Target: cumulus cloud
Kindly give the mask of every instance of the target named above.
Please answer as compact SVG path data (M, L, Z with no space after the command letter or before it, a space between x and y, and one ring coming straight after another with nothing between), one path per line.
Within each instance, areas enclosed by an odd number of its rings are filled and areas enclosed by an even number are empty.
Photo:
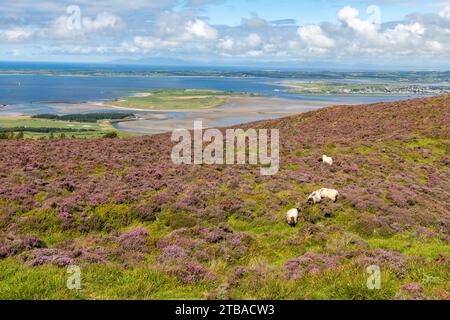
M440 16L445 18L450 19L450 5L445 7L444 8L439 14Z
M196 38L208 40L214 40L217 38L218 34L217 30L210 26L204 21L199 19L194 19L196 20L189 21L187 22L186 27L186 32L193 37Z
M123 22L119 17L113 14L105 12L101 12L103 13L98 14L95 19L90 18L86 17L82 19L82 28L85 28L87 32L94 31L109 29L116 29L122 26Z
M76 14L72 15L64 15L57 18L47 27L40 30L39 34L41 38L56 40L77 41L86 39L98 35L98 33L103 33L120 29L124 26L124 23L120 17L110 13L104 12L98 14L95 18L77 16Z
M319 49L324 50L329 49L335 46L335 41L327 36L322 30L320 26L314 25L310 25L308 26L300 27L297 32L301 40L305 42L307 46L313 49Z
M218 30L211 26L204 20L187 16L173 12L164 12L156 19L155 26L156 27L150 35L145 35L135 36L133 40L135 46L143 49L147 51L149 50L164 49L176 47L193 45L191 44L196 42L198 46L203 47L208 43L213 42L218 38L219 34Z
M421 14L411 15L408 19L401 23L390 24L382 26L372 19L362 19L359 11L351 6L346 6L337 12L337 24L324 23L323 26L315 25L300 27L297 32L305 50L316 52L327 52L331 55L338 56L376 56L380 58L409 55L424 56L431 54L449 54L448 50L441 44L445 41L450 43L450 33L446 33L450 26L450 22L438 22L440 17L436 14L426 16ZM291 46L298 49L294 42ZM441 17L446 15L441 12Z
M34 32L31 29L25 28L16 27L16 28L4 30L0 30L0 40L7 42L17 42L24 41L30 39L33 35Z
M222 39L220 39L217 46L220 51L227 54L241 54L254 56L263 54L261 51L263 43L261 36L255 33L251 33L241 38L235 38L228 36Z
M35 23L27 24L20 20L9 19L7 24L0 24L0 38L1 42L22 43L35 41L46 46L63 47L66 52L73 48L73 52L98 54L145 55L149 53L159 55L170 53L174 55L198 57L202 54L211 57L244 57L254 59L307 59L320 57L324 59L333 59L376 58L380 60L406 56L425 59L430 57L449 61L450 55L450 2L435 13L417 13L406 16L401 22L381 23L374 5L362 13L352 6L344 6L336 12L336 18L332 21L326 21L315 24L298 25L296 20L289 18L273 21L266 20L255 13L241 20L240 25L215 25L206 17L200 15L205 13L199 9L202 5L221 0L193 0L187 1L169 0L153 1L141 0L133 1L105 0L93 1L83 0L75 1L82 9L77 19L76 11L66 12L67 6L71 1L62 0L58 3L44 0L40 9L53 13L53 18ZM9 17L14 17L30 0L24 0L18 4L14 4L9 10ZM0 9L6 8L0 0ZM102 11L107 7L112 10L107 12ZM372 1L378 3L384 0Z

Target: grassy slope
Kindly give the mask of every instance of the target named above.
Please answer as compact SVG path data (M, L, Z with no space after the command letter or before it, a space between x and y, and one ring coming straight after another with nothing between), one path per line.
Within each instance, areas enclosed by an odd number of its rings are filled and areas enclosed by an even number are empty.
M259 176L259 168L248 166L175 166L170 161L171 144L168 135L108 141L1 141L0 174L0 252L10 252L9 257L0 260L0 297L50 299L107 298L179 298L340 299L449 298L450 214L448 207L450 176L450 98L442 97L385 104L330 108L278 120L253 123L248 128L280 128L282 170L274 177ZM308 193L322 186L338 188L343 197L338 203L308 207L305 202ZM67 275L64 266L68 259L82 267L82 291L70 291L65 286ZM380 265L382 270L382 290L368 290L366 267L372 264ZM296 203L302 208L302 222L295 228L287 227L283 214ZM24 236L36 235L53 252L23 246ZM292 270L294 277L287 279L287 261L302 256L303 262ZM334 156L335 164L332 169L316 161L324 153ZM323 212L332 212L327 219Z
M139 92L145 94L149 94L148 96L128 97L115 101L110 102L107 104L123 107L137 108L147 110L152 110L156 109L161 110L197 109L205 109L215 107L224 104L230 96L235 94L219 91L197 90L154 90L150 91Z

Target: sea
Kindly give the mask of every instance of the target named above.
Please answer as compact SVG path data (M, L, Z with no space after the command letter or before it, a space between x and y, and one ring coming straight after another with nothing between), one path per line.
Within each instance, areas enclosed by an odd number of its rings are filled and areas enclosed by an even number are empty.
M96 102L103 102L126 95L124 91L160 89L204 89L251 93L278 98L295 100L295 104L301 105L303 101L329 101L338 103L359 103L363 104L413 98L409 96L309 96L282 91L287 88L275 84L287 80L271 77L235 77L213 76L144 76L116 75L115 73L134 71L140 72L161 70L178 71L177 67L155 67L116 65L75 64L0 62L0 116L31 115L46 113L56 113L60 114L81 113L70 109L78 104L89 101ZM80 75L80 71L96 71L100 73L111 72L107 76L97 75ZM168 113L170 117L182 117L184 113ZM106 111L93 109L84 112L95 112ZM308 79L288 79L292 81L304 81ZM111 112L124 112L113 108ZM55 107L63 105L65 109ZM187 70L185 66L181 69ZM253 118L251 120L261 120Z

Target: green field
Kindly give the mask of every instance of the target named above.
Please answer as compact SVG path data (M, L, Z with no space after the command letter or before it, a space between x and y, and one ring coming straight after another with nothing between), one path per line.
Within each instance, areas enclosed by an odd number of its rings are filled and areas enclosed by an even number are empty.
M365 92L368 91L380 92L388 87L392 89L396 88L400 88L400 86L381 84L351 84L345 83L323 82L317 82L297 83L294 82L290 83L283 83L280 85L285 85L291 88L288 91L299 93L314 94L336 94L353 93L357 93L361 91Z
M16 134L23 129L24 139L43 139L51 137L51 132L33 132L33 129L44 129L48 128L53 132L53 137L57 138L61 137L61 134L67 138L98 138L103 136L107 133L116 131L110 124L108 121L101 121L94 123L86 123L70 121L66 121L43 119L36 119L29 116L19 116L15 117L0 117L0 130L20 128L21 130L14 131ZM117 132L119 136L130 136L127 134ZM27 132L26 128L31 128Z
M234 96L243 95L241 94L221 91L201 90L181 90L176 89L172 90L159 90L141 91L132 97L126 97L109 102L108 104L121 107L134 108L148 110L172 110L195 109L206 109L219 106L227 102L230 97Z

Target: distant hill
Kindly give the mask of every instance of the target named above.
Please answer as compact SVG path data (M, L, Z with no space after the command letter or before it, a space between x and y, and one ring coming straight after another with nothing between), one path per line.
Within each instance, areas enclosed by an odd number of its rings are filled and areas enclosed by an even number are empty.
M0 141L0 269L9 277L0 277L0 288L3 298L119 298L300 299L449 299L450 232L450 95L431 98L356 106L338 106L271 121L264 121L238 126L242 128L280 128L281 168L276 176L262 176L256 166L173 165L170 156L173 145L168 134L126 139L21 141ZM311 192L322 187L335 188L342 194L338 202L310 206L305 201ZM83 291L70 291L58 283L64 283L68 264L82 265ZM382 285L378 291L366 288L369 266L381 267ZM285 223L285 212L294 206L300 209L300 222L294 229ZM333 157L335 163L331 167L317 161L324 154ZM23 279L40 279L25 283Z

